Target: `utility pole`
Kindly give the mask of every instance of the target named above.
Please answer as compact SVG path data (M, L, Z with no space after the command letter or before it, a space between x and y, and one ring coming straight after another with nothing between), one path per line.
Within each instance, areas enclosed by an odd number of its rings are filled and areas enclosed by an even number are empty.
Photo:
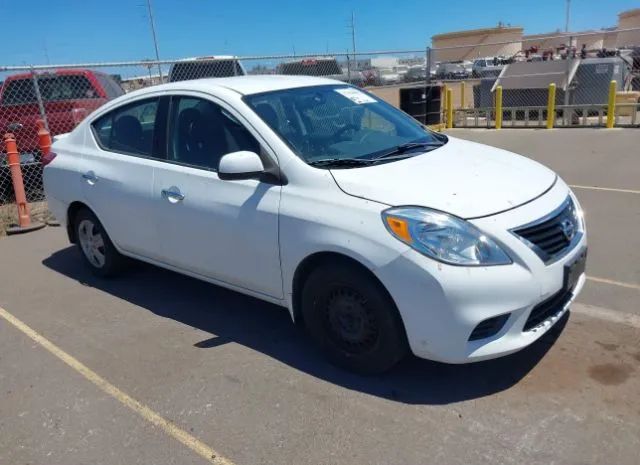
M570 8L571 0L566 0L566 17L565 28L565 32L569 32L570 14Z
M162 76L162 72L160 62L159 52L156 33L154 19L152 9L151 0L147 0L147 5L150 24L153 40L159 75L159 83L162 84L163 80Z
M352 9L351 16L351 21L350 26L351 30L352 48L355 69L357 69L357 62L356 49L355 28L355 18L353 10Z

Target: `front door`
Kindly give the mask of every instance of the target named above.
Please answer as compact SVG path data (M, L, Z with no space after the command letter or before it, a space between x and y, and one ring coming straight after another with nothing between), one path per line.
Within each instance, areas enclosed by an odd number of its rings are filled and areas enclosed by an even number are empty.
M169 125L166 162L155 170L153 193L156 205L156 223L161 245L162 260L168 264L190 272L273 297L282 298L282 284L279 255L278 232L278 211L281 187L254 179L238 180L221 180L216 173L219 161L223 154L241 150L248 150L258 153L262 152L261 143L228 110L210 100L192 96L173 96L169 112Z

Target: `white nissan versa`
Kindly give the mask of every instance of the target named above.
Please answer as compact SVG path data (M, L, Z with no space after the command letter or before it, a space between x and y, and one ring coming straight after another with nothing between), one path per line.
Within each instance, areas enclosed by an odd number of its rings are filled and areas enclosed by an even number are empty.
M53 144L54 153L45 158L44 182L50 209L67 227L70 240L78 245L85 262L97 275L108 276L120 268L124 256L136 258L287 307L296 322L302 323L334 362L360 372L379 372L390 368L409 351L420 357L451 363L471 362L509 354L531 344L558 321L583 286L586 257L586 234L581 209L570 189L555 173L533 161L505 151L431 132L394 107L355 87L323 78L280 76L247 76L179 82L135 91L106 104Z

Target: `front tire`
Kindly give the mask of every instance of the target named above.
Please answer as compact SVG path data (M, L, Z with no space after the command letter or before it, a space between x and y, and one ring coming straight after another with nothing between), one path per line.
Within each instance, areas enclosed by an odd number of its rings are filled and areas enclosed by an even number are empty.
M93 274L102 277L114 276L121 268L125 258L118 252L98 219L94 213L84 208L77 213L75 220L75 228L76 242L84 261Z
M333 363L349 370L363 374L375 374L387 371L395 365L407 354L408 346L402 322L393 301L380 284L366 271L346 261L339 261L333 264L320 266L310 273L303 287L301 303L303 320L307 330Z

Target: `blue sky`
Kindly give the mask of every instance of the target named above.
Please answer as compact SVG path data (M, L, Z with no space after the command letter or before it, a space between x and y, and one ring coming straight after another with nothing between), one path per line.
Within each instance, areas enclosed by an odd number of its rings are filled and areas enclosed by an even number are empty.
M527 33L548 32L564 27L565 0L537 0L533 2L518 0L460 0L447 2L426 0L324 0L320 1L246 0L153 0L161 59L212 54L230 54L243 55L292 53L294 46L296 53L343 52L350 48L350 37L346 26L352 10L356 16L357 47L358 51L423 48L432 34L470 28L493 26L500 22L524 26ZM5 28L10 23L16 25L13 31L4 30L3 45L0 50L0 64L39 64L50 63L134 60L152 57L154 53L144 0L32 0L20 3L13 0L0 0L0 17ZM572 0L571 30L582 30L616 25L618 12L640 6L638 0Z

